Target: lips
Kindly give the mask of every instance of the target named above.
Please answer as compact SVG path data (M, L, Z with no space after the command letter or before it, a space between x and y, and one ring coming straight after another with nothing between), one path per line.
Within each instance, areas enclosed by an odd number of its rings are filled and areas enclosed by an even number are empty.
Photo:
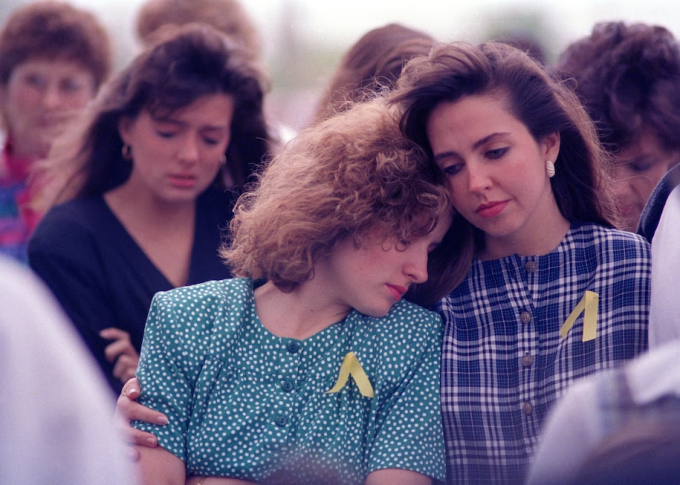
M490 202L486 204L482 204L477 208L476 213L484 218L489 218L494 217L501 213L505 208L510 201L506 200L504 201L496 201Z
M189 174L172 174L168 176L168 178L173 186L180 188L189 188L193 187L196 183L197 177L193 175Z
M406 292L407 288L403 287L403 286L387 284L386 286L396 301L399 301Z

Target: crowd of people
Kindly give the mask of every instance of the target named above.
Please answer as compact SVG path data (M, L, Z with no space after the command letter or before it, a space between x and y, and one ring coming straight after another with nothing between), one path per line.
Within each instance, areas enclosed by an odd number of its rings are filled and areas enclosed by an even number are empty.
M83 482L206 485L232 484L629 483L675 483L680 475L680 386L676 382L680 332L678 278L680 263L680 44L665 27L606 21L570 45L552 65L536 54L541 48L506 38L475 45L462 41L441 43L428 34L396 23L370 30L347 51L318 102L312 123L285 141L264 108L269 82L262 65L262 38L237 0L148 0L135 23L143 49L122 71L111 76L111 48L106 31L92 14L66 3L39 0L14 11L0 32L0 106L5 138L0 164L0 319L0 371L11 389L0 403L0 482L40 483L50 475L59 483ZM11 441L31 415L41 417L20 442ZM9 369L30 368L28 379L10 379ZM45 456L40 468L27 466L30 454Z

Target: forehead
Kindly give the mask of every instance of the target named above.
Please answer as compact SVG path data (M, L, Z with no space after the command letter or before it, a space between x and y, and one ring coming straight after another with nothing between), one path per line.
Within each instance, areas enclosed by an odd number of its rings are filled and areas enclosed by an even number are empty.
M517 119L508 107L508 102L505 96L493 93L475 95L469 95L454 101L443 101L436 105L429 115L426 126L428 138L433 145L443 137L449 139L469 136L473 138L484 136L504 125L525 125Z
M157 121L193 121L214 124L230 124L235 106L235 101L233 95L222 93L216 93L199 97L187 105L171 111L159 106L155 109L151 107L145 110L151 118Z
M67 58L56 58L32 57L15 66L10 75L15 75L24 73L35 72L47 75L55 75L76 77L81 76L91 76L91 72L79 62L73 59Z

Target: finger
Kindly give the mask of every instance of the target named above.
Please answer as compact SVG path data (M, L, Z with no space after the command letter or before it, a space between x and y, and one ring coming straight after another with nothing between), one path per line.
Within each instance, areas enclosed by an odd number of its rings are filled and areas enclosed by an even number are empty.
M119 425L124 428L129 426L130 421L134 420L138 420L154 424L164 425L168 423L168 419L164 414L146 407L136 402L129 399L125 396L121 395L118 400L116 408L116 418Z
M113 370L113 375L124 383L125 383L131 378L135 376L136 370L139 362L138 358L125 355L121 355L116 361Z
M141 392L141 388L138 380L135 376L129 380L124 385L121 393L121 397L126 397L134 402L138 398Z
M122 355L128 355L138 357L138 353L129 340L121 339L122 340L117 340L110 344L106 346L105 351L105 355L108 361L112 362Z
M114 327L109 327L111 328L104 329L99 332L99 335L103 338L113 340L123 339L127 338L129 341L130 337L128 332L122 330Z

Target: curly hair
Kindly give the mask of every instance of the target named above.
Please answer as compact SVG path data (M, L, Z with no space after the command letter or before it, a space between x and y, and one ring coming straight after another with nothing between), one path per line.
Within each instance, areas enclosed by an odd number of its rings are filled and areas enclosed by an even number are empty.
M426 33L393 23L370 31L361 37L344 56L319 104L314 122L320 122L352 106L354 102L364 101L380 91L393 89L405 63L414 57L427 54L435 43L434 39Z
M231 140L226 150L227 168L238 189L243 187L271 148L269 135L263 111L264 79L256 65L243 56L225 35L206 25L191 24L178 29L165 39L138 56L127 69L105 86L92 107L81 128L59 141L44 165L45 194L43 204L48 206L76 198L100 195L124 183L130 175L133 161L124 159L121 152L123 145L118 128L119 121L124 118L135 119L143 109L158 117L166 116L191 104L202 96L223 93L233 96L236 105L231 126ZM219 173L215 183L221 183L224 177Z
M141 8L137 16L136 25L137 34L145 45L152 44L160 29L169 26L176 27L195 22L209 25L226 34L252 58L257 60L260 56L262 47L260 36L255 26L242 5L238 0L148 0Z
M680 47L671 33L666 28L638 23L626 25L622 22L607 22L597 24L589 36L573 43L567 48L553 68L564 78L573 78L575 82L575 91L591 117L595 121L600 140L607 149L615 153L632 144L644 126L651 126L666 150L680 150Z
M111 48L109 38L105 30L93 14L65 3L50 1L43 1L29 4L19 8L10 16L0 34L0 84L7 85L12 72L16 66L30 59L39 58L65 60L76 62L92 74L96 90L108 76L111 68Z
M506 97L511 113L525 125L535 140L539 142L555 132L560 135L560 151L555 163L559 168L555 176L550 179L553 192L560 212L569 221L593 222L611 227L616 226L617 218L607 167L609 163L608 156L599 143L592 122L576 97L567 87L552 79L540 65L526 54L511 46L498 43L489 43L478 46L459 42L436 46L428 57L414 59L405 66L392 100L403 112L400 124L405 135L423 147L432 159L432 151L426 134L426 124L433 109L441 102L454 102L467 96L497 93Z
M283 291L291 291L312 277L315 263L332 252L339 241L351 237L359 248L364 236L377 234L403 243L432 232L442 214L450 210L450 199L441 174L428 168L423 150L401 135L395 116L381 99L357 105L350 110L305 130L285 146L270 163L255 186L238 200L231 226L231 242L222 249L222 255L237 275L270 280ZM443 268L429 268L436 273Z

